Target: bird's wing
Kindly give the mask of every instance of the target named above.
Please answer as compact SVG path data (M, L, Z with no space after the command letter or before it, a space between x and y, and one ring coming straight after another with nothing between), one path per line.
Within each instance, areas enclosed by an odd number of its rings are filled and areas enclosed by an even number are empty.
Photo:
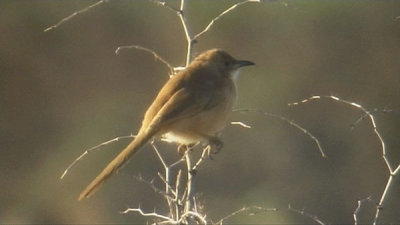
M188 118L197 114L203 110L211 108L209 105L215 105L213 99L214 92L212 87L207 91L194 91L184 87L176 91L172 96L161 108L153 118L148 127L147 132L151 133L158 130L162 127L167 124L184 118Z

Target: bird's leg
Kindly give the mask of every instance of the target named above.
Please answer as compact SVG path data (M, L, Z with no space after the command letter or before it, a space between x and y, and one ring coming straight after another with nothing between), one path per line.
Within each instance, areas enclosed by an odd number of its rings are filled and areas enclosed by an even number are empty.
M215 154L219 153L219 152L222 148L223 146L223 142L217 137L208 137L208 141L211 148L210 152L211 154ZM211 159L211 156L210 157Z

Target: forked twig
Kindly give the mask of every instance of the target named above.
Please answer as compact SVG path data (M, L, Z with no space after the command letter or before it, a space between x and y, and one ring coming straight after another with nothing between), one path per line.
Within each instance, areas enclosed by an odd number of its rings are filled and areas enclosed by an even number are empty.
M89 10L93 8L109 1L110 0L100 0L95 3L84 8L75 12L59 21L58 23L49 27L45 29L44 28L44 32L48 32L49 31L57 28L64 23L70 20L74 17L80 14L82 14Z
M167 67L168 67L170 75L174 75L175 71L174 67L166 60L153 50L148 48L143 47L139 45L131 45L127 46L120 46L115 50L115 54L119 54L121 50L126 49L131 49L133 48L139 50L144 51L153 55L155 59L160 61L161 62Z
M113 142L116 142L123 139L133 138L136 136L131 134L131 135L117 137L113 139L106 141L97 145L86 150L69 165L65 170L61 176L60 179L63 179L64 177L72 167L76 164L85 156L94 150L98 149Z
M230 7L222 12L217 16L211 20L209 24L200 32L193 36L192 40L196 40L210 30L210 29L214 24L217 20L218 20L223 16L233 10L237 7L250 2L260 2L260 0L247 0L235 4Z
M262 111L263 110L254 109L250 109L244 108L242 109L236 109L232 111L235 112L251 112L258 113L263 115L272 117L277 118L285 122L301 131L308 136L314 141L318 148L322 157L326 158L327 156L321 146L320 142L311 132L304 128L300 125L293 121L288 119L287 118L280 115L278 115Z
M176 221L167 216L162 215L155 212L155 211L150 213L142 212L144 211L140 207L136 208L128 208L124 211L120 213L125 214L129 212L137 212L141 214L142 216L149 217L154 217L160 219L161 219L172 224L177 224Z
M211 147L211 145L207 145L204 149L203 147L203 151L202 154L198 160L194 165L192 168L193 171L195 171L200 165L206 157L206 155L210 155Z
M357 201L357 206L354 212L353 213L354 225L358 225L358 215L361 210L362 204L365 204L363 203L368 202L372 200L371 197L371 196L368 197Z
M158 188L154 185L154 179L153 179L149 181L145 179L141 176L135 176L134 178L139 181L144 183L150 187L154 192L160 195L166 199L167 200L172 200L175 199L164 191Z
M357 103L342 99L334 95L324 96L315 95L297 102L287 104L290 106L294 106L316 100L324 98L348 105L360 110L366 115L367 115L370 120L373 130L379 141L381 145L382 157L384 161L389 172L389 177L384 190L378 203L376 209L375 217L373 223L375 225L376 225L379 217L380 212L383 207L384 201L393 181L393 177L397 175L400 169L400 163L394 170L387 156L387 152L385 143L379 131L378 131L375 118L372 113L361 105Z
M159 5L161 5L177 13L181 13L181 11L177 8L173 6L172 6L165 1L152 0L152 2L154 2Z

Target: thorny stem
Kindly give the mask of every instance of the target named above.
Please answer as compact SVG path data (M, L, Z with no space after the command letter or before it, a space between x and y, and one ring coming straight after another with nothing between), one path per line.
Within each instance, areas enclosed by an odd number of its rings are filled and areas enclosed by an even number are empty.
M359 214L361 210L362 204L368 201L371 201L371 196L368 197L357 201L357 206L353 214L354 224L354 225L358 225L358 214Z
M178 14L183 27L187 43L187 49L185 67L186 67L189 65L192 59L192 48L193 40L190 34L189 28L187 24L185 13L186 6L186 2L185 0L181 0L180 7Z
M262 115L277 118L285 122L301 131L313 140L317 146L320 153L323 158L327 158L327 156L321 146L320 142L311 132L304 128L300 125L293 121L288 119L285 117L260 110L256 109L251 109L243 108L241 109L236 109L232 111L235 112L243 112L241 113L249 112L258 113ZM250 128L251 127L242 123L238 125L240 125L246 128ZM235 123L234 122L231 124L238 124L237 122Z
M393 177L397 175L400 170L400 164L393 170L392 164L391 164L387 155L386 146L381 134L380 133L377 128L375 118L372 113L361 105L357 103L342 99L338 97L333 95L325 96L321 96L315 95L297 102L287 104L290 106L294 106L306 103L313 100L317 100L323 98L325 98L336 101L340 103L343 103L356 108L360 110L364 113L363 118L366 114L370 120L373 130L379 141L381 146L382 157L389 172L389 177L384 190L378 203L376 209L375 217L373 223L375 225L377 224L379 218L380 212L383 208L384 202L393 180Z
M91 152L100 148L114 142L118 142L119 140L126 139L130 139L135 137L135 135L131 135L117 137L99 144L86 150L71 163L64 171L60 178L61 179L63 179L67 174L72 167L73 167L82 159L88 154Z
M44 32L47 32L57 28L64 23L68 21L74 17L80 14L82 14L91 9L95 7L104 3L108 2L108 0L101 0L87 7L75 12L69 16L66 17L61 20L56 24L49 27L44 30Z

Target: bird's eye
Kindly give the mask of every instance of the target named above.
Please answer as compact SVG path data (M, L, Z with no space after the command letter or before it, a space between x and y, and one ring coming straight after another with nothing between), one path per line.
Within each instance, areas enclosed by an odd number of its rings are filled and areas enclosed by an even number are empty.
M225 61L224 64L225 66L229 66L230 64L230 62L229 61Z

